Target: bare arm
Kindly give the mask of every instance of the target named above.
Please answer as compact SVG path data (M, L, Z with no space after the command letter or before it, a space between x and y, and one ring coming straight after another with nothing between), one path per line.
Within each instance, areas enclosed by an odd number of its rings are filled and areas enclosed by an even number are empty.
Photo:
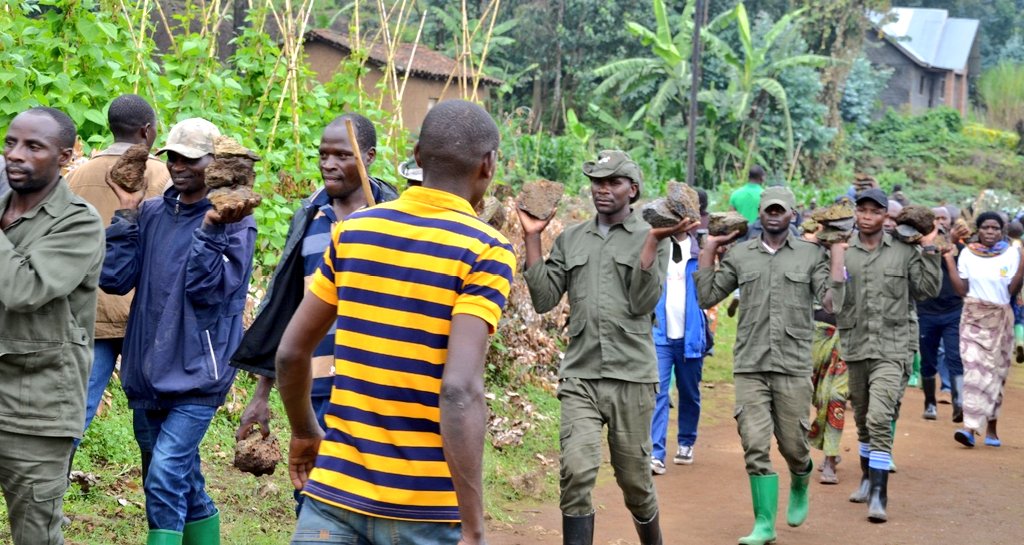
M1015 298L1021 290L1022 284L1022 280L1024 280L1024 252L1021 252L1018 248L1019 259L1018 268L1009 285L1009 293L1011 298Z
M269 398L274 382L269 376L258 375L256 388L250 401L241 415L239 428L236 432L236 440L243 440L252 433L254 425L259 425L262 437L266 438L270 433L269 424L271 418L268 405Z
M324 301L308 290L287 327L277 352L276 367L279 392L283 401L292 432L289 450L289 472L295 489L303 488L313 467L323 432L320 428L311 404L312 372L310 364L312 353L338 317L336 307Z
M453 317L447 359L442 378L440 404L441 433L444 455L450 469L459 507L462 529L461 543L472 544L483 543L484 525L482 463L487 409L484 396L484 361L488 345L489 326L485 321L473 315L458 314Z
M969 280L960 278L958 269L956 259L951 252L945 252L943 257L949 276L951 285L955 293L961 298L966 297L969 289Z

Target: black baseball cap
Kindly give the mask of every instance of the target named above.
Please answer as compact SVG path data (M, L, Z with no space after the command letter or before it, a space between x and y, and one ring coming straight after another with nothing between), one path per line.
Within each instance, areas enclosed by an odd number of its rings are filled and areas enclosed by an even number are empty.
M871 188L858 193L856 199L856 204L860 204L862 201L869 200L874 202L883 208L888 208L888 199L885 193L881 189L875 188Z

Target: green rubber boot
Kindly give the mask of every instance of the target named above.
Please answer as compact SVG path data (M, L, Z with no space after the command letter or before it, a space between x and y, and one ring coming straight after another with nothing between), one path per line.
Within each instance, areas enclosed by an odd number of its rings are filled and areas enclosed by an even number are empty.
M919 353L915 351L912 366L912 370L907 385L910 387L919 387L921 383L921 362Z
M770 543L774 543L776 539L775 522L777 512L778 496L778 475L749 475L755 520L754 526L750 535L738 539L739 545L764 545Z
M158 530L149 530L147 538L147 545L182 545L183 534L180 532L169 530Z
M806 472L802 474L791 473L791 484L787 512L787 524L792 527L798 527L806 520L809 508L808 489L810 477L813 467L813 463L809 462Z
M218 512L212 516L185 524L183 534L182 545L220 545L220 521Z

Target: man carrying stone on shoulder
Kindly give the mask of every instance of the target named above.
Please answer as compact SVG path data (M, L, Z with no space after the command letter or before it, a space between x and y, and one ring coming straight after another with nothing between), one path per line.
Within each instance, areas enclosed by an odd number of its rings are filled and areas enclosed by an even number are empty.
M742 443L751 489L755 522L752 534L738 539L741 545L762 545L776 540L775 521L778 499L778 476L773 470L769 455L773 432L791 475L787 523L794 527L803 524L808 512L808 482L813 465L810 459L808 410L813 395L811 349L814 330L813 307L819 300L827 311L833 311L833 299L841 302L844 292L843 259L845 244L833 244L830 265L824 249L791 234L789 228L795 208L795 197L788 188L772 187L763 191L759 206L759 217L764 230L760 236L737 244L724 253L717 268L714 260L724 246L737 234L709 237L700 257L699 270L694 274L700 304L704 309L714 306L739 287L742 291L734 352L735 408L734 413Z

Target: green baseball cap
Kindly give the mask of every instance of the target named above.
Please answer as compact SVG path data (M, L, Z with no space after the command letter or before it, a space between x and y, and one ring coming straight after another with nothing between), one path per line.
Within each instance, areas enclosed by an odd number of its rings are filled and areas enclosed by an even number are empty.
M788 212L794 210L796 205L795 196L789 188L776 186L765 188L762 193L760 200L759 211L762 212L772 205L780 205Z
M217 127L207 120L200 118L190 118L175 124L170 130L165 146L157 151L156 154L172 151L190 159L198 159L206 155L214 153L214 140L221 135Z
M642 192L642 173L638 165L625 152L618 150L604 150L599 152L596 161L586 161L582 167L583 173L590 178L626 177L638 185L637 195L629 202L634 203L639 199Z

